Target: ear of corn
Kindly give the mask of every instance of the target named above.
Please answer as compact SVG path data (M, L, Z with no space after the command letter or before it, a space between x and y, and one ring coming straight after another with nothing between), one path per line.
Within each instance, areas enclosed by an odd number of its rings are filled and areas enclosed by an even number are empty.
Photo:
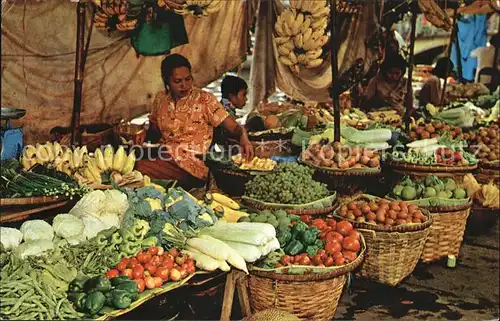
M120 146L115 154L113 158L113 162L112 166L113 170L120 172L124 166L125 164L126 158L126 154L123 146Z
M104 151L104 161L107 169L111 169L113 167L114 155L114 151L112 146L111 145L107 145Z
M135 159L135 153L132 151L131 151L127 158L124 166L123 167L122 172L123 174L127 174L130 173L134 169L136 157Z

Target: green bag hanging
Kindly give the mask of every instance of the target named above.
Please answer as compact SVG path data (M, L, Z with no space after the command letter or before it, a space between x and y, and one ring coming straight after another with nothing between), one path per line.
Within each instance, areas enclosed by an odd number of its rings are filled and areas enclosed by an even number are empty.
M184 17L169 11L160 10L162 11L153 10L153 6L148 8L144 8L138 21L138 26L131 35L131 43L137 54L138 55L151 56L168 54L171 49L189 43L184 21Z

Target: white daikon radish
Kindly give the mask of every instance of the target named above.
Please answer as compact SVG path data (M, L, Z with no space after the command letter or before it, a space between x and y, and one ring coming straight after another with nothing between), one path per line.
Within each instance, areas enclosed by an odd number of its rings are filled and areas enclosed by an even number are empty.
M274 251L280 248L280 244L277 238L275 238L263 246L261 247L262 255L265 256Z
M182 250L181 252L186 254L191 258L196 261L196 267L206 271L214 271L219 268L219 261L216 260L211 257L199 252L195 252L187 250Z
M191 247L202 253L207 255L217 260L222 260L226 261L228 259L230 252L228 249L232 249L228 245L222 242L226 247L220 245L219 243L212 240L197 238L192 238L187 240L187 244Z
M258 246L244 243L225 241L228 245L240 254L246 262L250 262L251 263L256 261L264 255L260 249L262 247Z
M223 241L219 240L208 235L203 235L199 238L205 241L210 242L214 244L219 248L224 251L227 251L229 254L226 260L227 262L236 268L246 272L247 274L248 272L246 264L246 263L242 256L236 251Z
M437 145L438 143L438 139L436 138L430 138L432 139L427 139L419 140L409 143L406 146L409 148L419 148L428 146Z
M209 235L219 240L228 241L251 244L254 245L264 245L273 238L276 237L276 231L272 225L265 223L252 223L248 222L236 223L226 223L220 220L211 227L202 230L201 234Z

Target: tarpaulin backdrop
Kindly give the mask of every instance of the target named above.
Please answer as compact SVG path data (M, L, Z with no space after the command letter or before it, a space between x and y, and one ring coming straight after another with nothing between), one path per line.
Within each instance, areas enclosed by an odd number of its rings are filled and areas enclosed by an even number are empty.
M70 126L73 103L76 31L76 3L65 0L43 0L39 2L18 0L9 3L2 15L2 78L1 105L27 109L27 115L18 122L23 127L27 143L49 140L49 129L58 126ZM81 120L81 124L102 123L114 123L123 118L130 119L149 111L154 96L163 86L160 73L161 56L138 58L128 39L119 34L108 36L107 31L93 29L85 71ZM196 86L202 87L221 76L225 72L237 67L246 59L248 20L245 1L228 1L226 6L219 12L210 16L201 18L185 17L189 43L172 51L185 55L191 61ZM90 24L90 8L87 17L87 31Z
M258 12L256 30L256 41L250 79L252 88L251 105L256 106L261 101L274 93L277 87L293 98L304 101L328 101L328 89L332 81L331 65L329 54L322 66L312 69L302 69L298 75L294 74L289 67L280 63L277 59L278 54L274 39L274 26L278 16L285 8L280 0L262 1ZM355 61L360 58L364 60L364 71L367 72L373 61L378 60L378 51L370 48L369 43L370 39L378 29L378 20L375 8L375 1L366 1L360 14L346 19L339 31L337 38L340 44L338 56L339 75L355 65Z

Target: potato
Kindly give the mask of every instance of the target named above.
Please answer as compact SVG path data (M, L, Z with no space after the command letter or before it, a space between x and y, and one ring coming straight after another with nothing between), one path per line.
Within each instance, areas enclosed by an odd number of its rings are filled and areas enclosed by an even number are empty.
M356 222L360 223L364 223L366 221L365 218L366 217L361 216L356 218Z
M387 218L385 223L390 226L394 225L395 222L396 221L391 218Z
M368 213L366 216L366 218L368 221L372 221L376 220L376 214L372 213Z
M402 225L407 223L406 220L402 219L397 219L395 223L397 224L395 225Z
M384 223L386 219L385 213L383 212L377 212L376 216L376 220L379 222Z
M406 219L408 218L408 214L404 212L401 212L397 213L397 218L400 219Z

